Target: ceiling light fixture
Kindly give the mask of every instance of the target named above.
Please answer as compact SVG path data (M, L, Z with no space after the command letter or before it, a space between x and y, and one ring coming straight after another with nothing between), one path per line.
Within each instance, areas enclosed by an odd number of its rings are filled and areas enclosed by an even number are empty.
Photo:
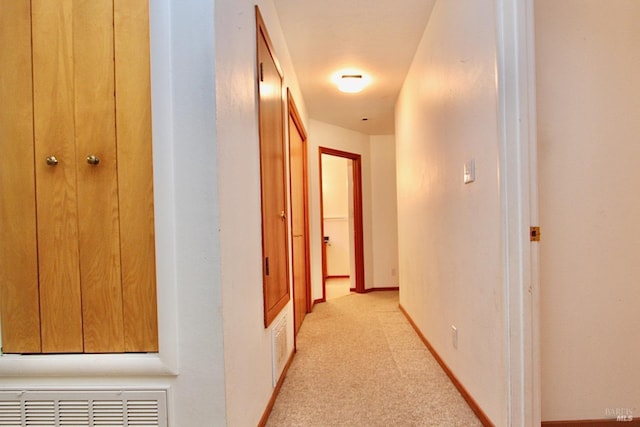
M364 80L362 75L351 74L353 75L342 75L339 82L338 87L340 91L347 93L357 93L363 90L365 85Z
M344 68L334 73L331 77L331 81L337 86L340 91L347 93L357 93L361 91L370 84L371 84L372 78L357 68Z
M346 93L356 93L360 92L371 83L371 79L368 75L356 70L351 69L349 70L343 70L335 74L332 79L335 84L337 85L339 90Z

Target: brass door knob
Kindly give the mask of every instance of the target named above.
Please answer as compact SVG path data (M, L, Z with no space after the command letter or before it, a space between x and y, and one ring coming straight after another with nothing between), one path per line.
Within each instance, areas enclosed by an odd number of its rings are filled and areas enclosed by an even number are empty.
M59 161L58 160L55 156L50 156L46 158L46 161L47 165L51 166L55 166L58 165Z
M89 155L87 158L87 163L91 165L98 165L100 161L100 160L97 156L93 155Z

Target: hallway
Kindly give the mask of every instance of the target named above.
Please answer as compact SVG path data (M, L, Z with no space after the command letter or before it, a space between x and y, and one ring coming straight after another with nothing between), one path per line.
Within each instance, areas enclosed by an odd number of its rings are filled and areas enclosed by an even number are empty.
M482 425L419 338L399 309L397 290L364 294L353 294L331 300L315 306L313 312L307 316L298 336L297 352L267 423L269 427L312 426L466 426Z

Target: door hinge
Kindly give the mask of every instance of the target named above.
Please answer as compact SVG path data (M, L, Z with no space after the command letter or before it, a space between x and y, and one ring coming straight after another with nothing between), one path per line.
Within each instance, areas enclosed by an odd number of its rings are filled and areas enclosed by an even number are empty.
M268 276L269 276L270 272L269 263L269 257L265 257L265 275Z
M539 226L533 226L531 227L530 228L530 241L533 242L539 242L541 237L541 233L540 228Z
M260 82L264 82L264 64L261 62L259 65L259 74Z

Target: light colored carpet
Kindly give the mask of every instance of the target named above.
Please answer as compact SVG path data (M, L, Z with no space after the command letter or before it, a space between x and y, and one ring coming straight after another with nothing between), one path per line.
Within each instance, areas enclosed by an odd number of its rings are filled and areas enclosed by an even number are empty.
M389 291L364 294L352 294L316 305L313 313L308 314L298 335L298 351L291 366L267 423L267 427L398 426L482 426L479 421L429 352L398 308L398 291Z
M351 293L350 288L351 283L349 278L335 278L333 279L326 279L325 286L325 292L326 300L329 300L349 295Z

